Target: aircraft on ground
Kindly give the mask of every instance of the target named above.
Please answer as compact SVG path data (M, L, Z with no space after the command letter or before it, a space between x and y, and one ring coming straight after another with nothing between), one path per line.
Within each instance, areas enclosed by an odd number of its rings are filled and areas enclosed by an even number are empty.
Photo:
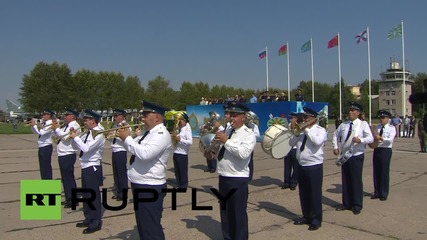
M7 107L6 112L6 119L15 119L19 121L23 121L29 114L30 113L25 112L22 108L12 101L7 99L6 102Z

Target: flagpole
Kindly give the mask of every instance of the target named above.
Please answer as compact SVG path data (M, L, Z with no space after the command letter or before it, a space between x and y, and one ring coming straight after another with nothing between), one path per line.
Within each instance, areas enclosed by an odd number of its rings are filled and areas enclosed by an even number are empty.
M401 21L402 33L401 35L402 39L402 47L403 65L403 82L402 99L402 108L403 106L402 116L405 116L406 114L406 79L405 62L405 58L404 41L404 33L403 20Z
M269 88L269 84L268 73L268 50L266 45L266 77L267 89L266 89L268 92Z
M341 45L340 36L338 32L338 65L338 69L339 87L339 117L341 121L342 119L342 95L341 78L341 62L340 49Z
M314 74L313 57L313 47L312 38L310 38L310 43L311 47L310 45L311 51L311 70L312 86L312 102L316 101L315 100L314 82Z
M290 101L290 75L289 68L290 70L289 64L290 66L289 61L289 46L288 42L286 43L287 49L287 72L288 88L288 101Z
M372 112L372 95L371 78L371 72L370 55L370 36L369 27L367 27L367 39L368 63L368 73L369 93L368 91L369 97L369 125L373 124L372 123L372 116L371 118Z

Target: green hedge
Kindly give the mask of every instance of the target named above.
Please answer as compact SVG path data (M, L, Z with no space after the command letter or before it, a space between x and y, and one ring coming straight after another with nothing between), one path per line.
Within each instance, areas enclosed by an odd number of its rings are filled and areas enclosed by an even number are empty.
M31 127L24 124L18 124L15 130L12 124L8 123L0 123L0 134L32 134Z

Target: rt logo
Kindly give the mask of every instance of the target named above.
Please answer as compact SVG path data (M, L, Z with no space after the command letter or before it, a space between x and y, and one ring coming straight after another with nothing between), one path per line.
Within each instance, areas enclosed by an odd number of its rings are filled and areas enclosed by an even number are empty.
M61 220L61 180L21 180L20 187L20 220Z

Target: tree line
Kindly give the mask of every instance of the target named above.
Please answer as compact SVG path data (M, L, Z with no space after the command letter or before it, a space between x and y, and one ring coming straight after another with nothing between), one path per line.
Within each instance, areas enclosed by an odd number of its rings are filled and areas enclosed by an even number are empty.
M24 110L31 113L41 112L46 108L59 112L63 112L65 108L71 108L79 110L86 109L94 109L104 111L112 108L131 109L141 109L143 100L150 101L175 110L184 110L187 105L198 105L202 97L209 98L224 99L228 96L244 95L248 102L252 94L259 96L266 90L236 88L223 85L214 85L210 87L208 83L200 82L193 83L185 81L181 83L180 90L176 91L170 86L170 81L161 76L156 77L148 82L145 88L137 76L123 76L121 72L94 71L86 69L77 70L74 74L66 64L38 62L29 73L23 76L19 94ZM314 82L315 102L329 102L329 116L339 116L339 88L338 83L332 84ZM301 81L297 88L291 90L291 101L295 99L296 90L300 88L307 102L312 100L312 81ZM342 78L342 101L344 110L348 101L357 100ZM358 101L368 110L368 79L361 84L361 97ZM427 77L426 73L419 73L415 78L415 83L413 87L413 92L423 92L422 79ZM372 80L372 95L378 94L378 80ZM280 92L284 89L269 88L269 92ZM417 111L419 106L414 106Z

